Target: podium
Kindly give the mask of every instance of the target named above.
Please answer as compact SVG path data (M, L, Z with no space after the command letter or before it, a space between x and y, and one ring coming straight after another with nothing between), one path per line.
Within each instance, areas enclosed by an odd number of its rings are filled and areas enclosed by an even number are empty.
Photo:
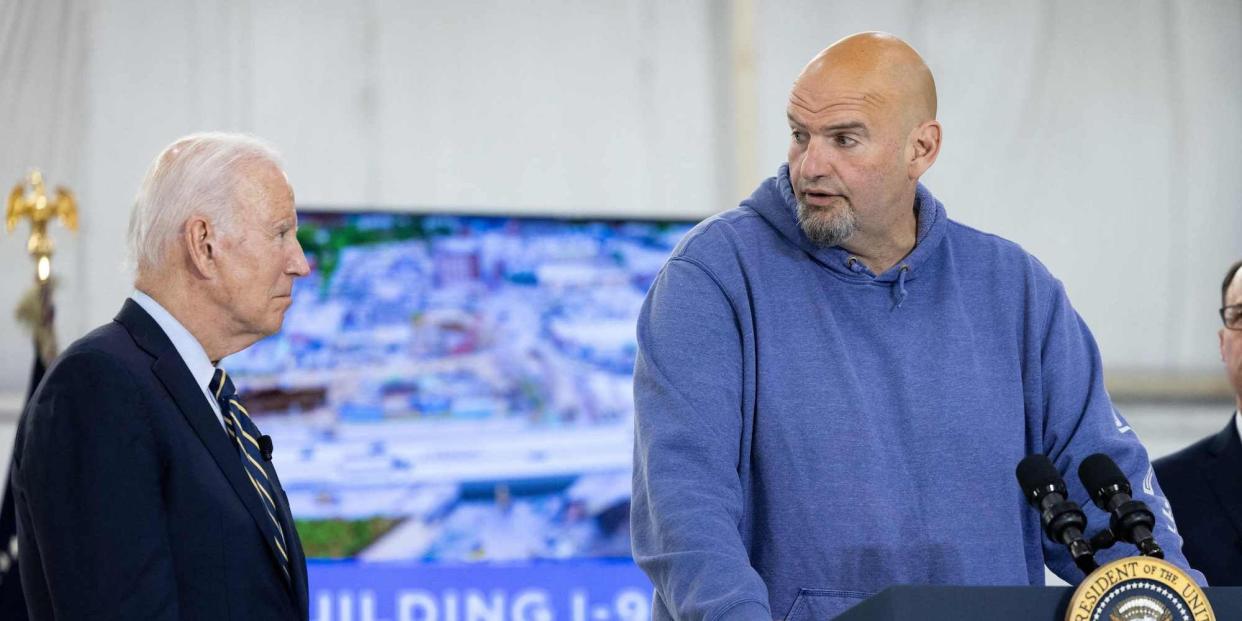
M853 607L836 617L836 621L962 621L1003 619L1007 621L1063 621L1073 590L1069 587L966 587L902 585L891 587ZM1204 591L1218 619L1242 619L1242 587L1207 587Z

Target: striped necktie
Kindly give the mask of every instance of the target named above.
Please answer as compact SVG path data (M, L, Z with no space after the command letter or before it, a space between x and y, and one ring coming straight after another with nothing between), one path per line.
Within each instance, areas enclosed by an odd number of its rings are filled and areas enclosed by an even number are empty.
M288 581L290 577L286 541L281 524L277 517L278 512L274 498L275 489L262 460L258 438L262 435L238 399L234 385L224 370L217 368L209 385L209 389L220 404L227 434L237 448L243 468L258 494L270 520L272 528L268 532L278 550L282 569Z

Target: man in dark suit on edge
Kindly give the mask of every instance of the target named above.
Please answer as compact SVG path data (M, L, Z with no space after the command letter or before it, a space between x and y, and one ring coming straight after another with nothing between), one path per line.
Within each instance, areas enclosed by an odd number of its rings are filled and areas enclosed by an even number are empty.
M1180 533L1184 539L1183 550L1190 564L1201 571L1212 586L1242 586L1242 435L1242 416L1236 408L1224 429L1178 452L1155 461L1153 467L1171 505ZM1224 325L1219 331L1220 354L1235 393L1236 407L1242 409L1242 269L1242 260L1231 265L1222 284L1222 307L1219 311Z
M271 442L257 430L218 361L277 331L289 306L293 280L309 271L297 238L293 193L271 147L243 134L194 134L176 141L155 159L138 193L129 224L128 246L136 274L134 291L113 320L74 343L53 364L22 415L15 444L12 482L16 500L22 581L32 619L308 619L306 564L285 496L271 462Z

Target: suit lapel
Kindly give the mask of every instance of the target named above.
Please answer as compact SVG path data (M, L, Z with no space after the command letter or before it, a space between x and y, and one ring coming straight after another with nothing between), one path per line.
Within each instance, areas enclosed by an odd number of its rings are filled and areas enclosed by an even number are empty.
M1229 424L1215 437L1209 449L1214 458L1207 467L1205 474L1209 484L1237 533L1242 537L1242 440L1235 425L1235 417L1230 417Z
M236 448L230 442L221 424L180 355L159 326L137 303L127 300L116 318L129 332L139 346L156 358L152 370L164 385L187 422L204 445L255 522L263 536L274 563L279 566L279 553L271 536L270 522L260 497L246 475Z

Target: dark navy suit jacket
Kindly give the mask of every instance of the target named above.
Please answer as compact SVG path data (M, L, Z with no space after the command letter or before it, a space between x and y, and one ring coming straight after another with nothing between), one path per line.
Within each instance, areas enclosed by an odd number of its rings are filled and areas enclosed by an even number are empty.
M1183 551L1191 566L1202 571L1211 586L1242 586L1242 441L1231 416L1228 425L1218 434L1206 438L1178 452L1155 461L1153 466L1161 486L1171 504L1178 529L1184 540Z
M187 366L157 323L137 304L128 300L112 323L96 329L68 348L53 364L23 413L16 439L11 479L16 501L22 582L32 619L103 619L304 620L309 618L305 560L279 480L274 478L279 514L288 541L292 582L286 580L278 564L274 543L264 536L265 508L242 467L238 453Z

